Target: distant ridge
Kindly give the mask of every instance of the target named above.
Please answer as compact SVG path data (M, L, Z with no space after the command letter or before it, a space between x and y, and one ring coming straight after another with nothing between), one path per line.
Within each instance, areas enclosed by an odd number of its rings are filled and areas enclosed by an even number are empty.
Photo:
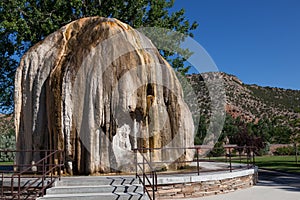
M253 84L245 84L236 76L220 72L212 72L221 77L224 81L224 87L226 94L226 113L235 118L239 117L245 121L254 122L263 119L277 120L281 125L288 125L289 121L300 118L300 90L285 89L272 87L264 87ZM200 107L197 111L203 116L208 116L210 113L210 101L209 93L203 78L204 77L212 73L206 73L202 74L192 74L186 76L197 95Z

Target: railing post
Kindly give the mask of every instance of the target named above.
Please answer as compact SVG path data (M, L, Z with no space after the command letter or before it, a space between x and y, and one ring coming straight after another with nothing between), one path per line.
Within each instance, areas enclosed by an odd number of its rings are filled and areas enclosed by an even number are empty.
M135 168L136 174L135 172L136 175L136 179L138 176L138 166L137 153L138 152L137 149L134 149L135 163Z
M247 166L249 169L249 159L251 159L251 155L250 152L249 147L244 147L246 148L247 156Z
M200 169L199 156L199 150L200 149L196 148L197 160L197 169L198 177L200 174Z
M53 166L55 167L51 167L51 171L50 174L51 172L50 179L52 183L53 180L53 174L55 170L55 168L58 166Z
M44 183L46 174L45 173L45 166L46 168L45 163L45 157L43 160L43 166L42 179L42 188L44 188Z
M145 183L145 158L143 155L143 168L142 173L143 179L143 183ZM146 189L146 187L145 189L146 185L144 188L144 193Z
M228 163L228 158L229 152L226 150L229 148L225 147L224 146L225 152L225 162Z
M152 167L152 149L149 148L149 161L151 162L149 162L151 169ZM153 149L153 151L154 151L154 150Z
M14 187L13 189L14 181L14 175L12 175L11 180L11 196L13 196L13 195Z
M252 165L255 166L255 155L254 148L251 149L253 149L252 152L253 155L251 156L253 156Z
M45 160L45 162L46 168L47 166L48 161L47 163L48 155L48 151L45 151L45 158L44 156ZM51 155L51 151L49 151L49 156L50 154ZM45 170L48 171L48 169ZM49 167L49 169L50 169L50 168ZM51 157L51 156L50 156L50 157Z
M151 173L153 173L152 184L152 199L155 200L155 181L154 172Z
M18 200L20 200L20 197L21 189L20 187L21 181L20 182L21 178L20 176L22 175L18 174Z
M156 171L155 173L155 179L156 191L158 190L158 179Z
M231 152L231 148L229 148L229 156L230 168L230 172L232 172L232 163Z
M46 164L48 169L47 168L47 172L48 172L52 174L54 173L55 175L55 171L58 166L58 161L56 164L54 158L57 153L57 151L49 151L49 155L46 160ZM52 160L54 161L51 161Z
M3 185L4 181L4 174L2 172L2 179L1 192L1 199L3 197L4 189Z
M58 161L59 167L58 171L59 170L58 174L59 178L60 181L61 179L61 173L62 159L62 152L63 151L59 150ZM55 155L54 158L55 160Z

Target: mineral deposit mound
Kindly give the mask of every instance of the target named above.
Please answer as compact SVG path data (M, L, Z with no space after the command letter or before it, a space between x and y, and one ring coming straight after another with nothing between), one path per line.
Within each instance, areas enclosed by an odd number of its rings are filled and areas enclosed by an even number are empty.
M17 150L63 150L65 154L65 160L76 174L90 174L100 172L111 172L117 170L124 170L129 171L134 169L134 148L160 148L152 153L152 161L167 161L179 159L189 160L193 158L193 153L176 150L168 151L161 148L192 146L194 127L191 113L183 99L181 86L172 68L161 56L150 40L140 33L129 26L115 19L98 17L79 19L67 25L47 37L41 42L32 47L23 57L16 73L15 86L15 116L17 143ZM38 161L43 155L38 152L33 153L21 153L17 155L17 164L29 164L33 161ZM149 156L149 152L143 149L144 156Z

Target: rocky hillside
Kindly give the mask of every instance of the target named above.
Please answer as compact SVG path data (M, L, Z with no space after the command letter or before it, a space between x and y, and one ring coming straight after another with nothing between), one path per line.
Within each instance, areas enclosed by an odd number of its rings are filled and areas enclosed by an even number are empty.
M300 119L300 90L295 90L267 87L263 87L256 85L251 85L245 84L235 76L224 73L214 73L223 78L224 82L223 83L226 94L226 112L235 118L239 117L246 121L257 121L264 118L280 120L280 124L286 124L291 120ZM205 77L209 76L209 74L194 74L192 75L187 75L187 77L197 95L200 107L198 111L203 115L206 116L210 114L210 109L211 101L205 80Z

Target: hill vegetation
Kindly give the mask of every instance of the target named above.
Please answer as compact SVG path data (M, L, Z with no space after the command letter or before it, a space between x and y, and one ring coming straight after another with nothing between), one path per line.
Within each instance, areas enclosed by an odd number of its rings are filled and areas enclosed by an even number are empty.
M226 118L223 130L218 142L222 143L226 138L231 144L246 145L252 145L257 146L260 151L268 151L269 144L296 144L299 142L300 112L300 91L295 90L267 87L263 87L256 85L251 85L245 84L235 76L224 73L212 73L217 76L221 77L223 81L223 86L226 93L226 104L225 102ZM187 79L193 88L198 100L198 105L190 105L192 111L194 115L200 114L200 121L195 140L195 144L201 144L206 134L207 128L210 122L212 100L207 85L207 76L211 76L211 72L204 74L199 74L187 75ZM188 99L190 94L186 94Z

